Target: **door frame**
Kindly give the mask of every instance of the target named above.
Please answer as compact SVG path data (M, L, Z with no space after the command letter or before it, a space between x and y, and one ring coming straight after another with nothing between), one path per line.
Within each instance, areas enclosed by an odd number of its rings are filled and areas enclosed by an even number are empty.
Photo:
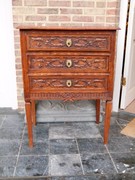
M128 79L129 81L128 74L130 78L129 72L130 73L129 71L131 59L132 47L132 40L133 32L133 28L135 28L134 22L134 18L135 12L134 13L135 7L135 0L130 0L129 17L128 24L127 37L126 42L125 57L123 76L124 77L125 77L127 82L126 85L127 86L122 86L121 100L120 105L120 109L125 109L127 104L128 106L132 101L135 94L134 95L134 90L132 90L133 96L129 98L129 97L127 98L128 94L127 96L128 92L132 93L131 92L131 88L130 91L128 89Z
M121 0L120 7L120 12L119 27L122 29L118 31L116 50L116 55L115 72L114 88L113 101L113 106L112 110L116 112L120 111L119 110L120 93L121 87L122 68L123 66L124 49L125 39L126 26L127 14L128 4L128 0L124 0L124 1Z

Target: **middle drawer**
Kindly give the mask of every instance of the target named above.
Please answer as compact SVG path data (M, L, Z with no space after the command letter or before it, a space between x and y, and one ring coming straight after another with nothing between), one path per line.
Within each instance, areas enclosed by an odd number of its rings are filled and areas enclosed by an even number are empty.
M26 65L30 73L31 72L43 72L47 73L60 72L64 73L71 72L109 72L109 67L111 67L110 55L100 55L102 54L96 55L47 55L43 54L43 55L36 54L34 55L27 55L26 62L27 60Z

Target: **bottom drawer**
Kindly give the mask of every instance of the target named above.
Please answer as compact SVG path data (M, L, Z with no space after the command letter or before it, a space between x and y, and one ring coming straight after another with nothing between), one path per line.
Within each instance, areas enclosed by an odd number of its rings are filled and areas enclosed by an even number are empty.
M80 91L78 92L89 90L87 91L96 92L94 91L101 92L106 92L108 88L108 76L98 76L100 77L94 76L47 76L45 77L29 77L30 88L30 92L44 92L44 91L48 92L53 91L57 92L64 91Z

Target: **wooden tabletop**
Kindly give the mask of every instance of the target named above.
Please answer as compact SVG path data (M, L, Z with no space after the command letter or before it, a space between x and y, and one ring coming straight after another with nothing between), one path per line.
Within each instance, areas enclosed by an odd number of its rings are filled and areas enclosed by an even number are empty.
M18 26L17 29L23 30L27 29L25 30L119 30L121 29L117 26L101 26L97 25L99 26L81 26L71 27L57 26L58 27L54 26L55 27L51 26L50 27L48 26Z

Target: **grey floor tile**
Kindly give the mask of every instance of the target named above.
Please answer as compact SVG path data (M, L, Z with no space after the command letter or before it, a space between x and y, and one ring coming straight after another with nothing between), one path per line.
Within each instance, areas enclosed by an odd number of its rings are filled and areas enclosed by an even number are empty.
M4 115L0 114L0 122L4 120L6 117L6 115Z
M44 140L43 142L36 142L34 143L34 147L33 148L29 148L28 143L28 141L23 141L21 150L20 155L48 155L49 151L49 149L48 140Z
M69 175L69 176L73 175L77 175L82 174L82 170L80 160L80 158L78 154L66 154L64 155L50 155L50 161L49 159L50 165L50 175L57 176L62 176Z
M74 128L73 130L72 126L64 125L62 126L55 126L57 127L54 126L50 127L49 130L49 139L74 139L75 135L74 134Z
M130 141L127 137L120 137L114 138L116 137L110 137L109 142L107 145L108 148L110 152L118 152L116 153L123 152L131 152L135 150L135 147Z
M34 127L33 130L33 140L34 142L45 141L47 139L48 139L49 132L48 134L49 130L49 125L47 124L36 124L38 125ZM27 128L25 130L24 136L24 140L27 140L28 139L28 135Z
M4 128L0 129L0 140L20 140L22 138L23 128L24 127L19 128L21 127L17 128Z
M71 176L67 177L52 177L52 180L106 180L105 177L105 175L98 175L93 173L92 172L90 176L73 176L69 177Z
M39 140L44 141L46 139L48 139L49 131L49 125L47 124L41 124L37 125L34 129L34 137L35 141L41 141Z
M48 175L48 156L20 156L19 159L16 170L16 172L15 176L24 176L22 177L29 176L39 176Z
M130 143L131 141L131 146L133 146L129 149L134 152L135 152L135 138L129 137Z
M96 138L101 137L98 127L95 122L89 122L83 123L79 122L81 123L74 123L73 125L75 132L75 137L78 138Z
M18 110L14 110L11 108L0 108L0 114L7 115L8 114L12 114L10 115L14 114L18 114Z
M6 117L3 123L2 128L6 128L11 127L9 128L13 128L17 127L15 128L22 126L24 126L24 115L23 114L21 115L6 115Z
M83 176L79 176L63 177L53 177L52 180L135 180L135 174L114 174L116 173L112 174L98 174L90 173L92 174L85 176L87 175Z
M118 117L117 121L122 129L123 128L131 121L128 121L124 119L119 119Z
M0 140L0 156L11 156L19 154L18 153L21 142L22 141L16 140L11 140L13 141L7 140Z
M80 153L107 153L107 151L103 143L103 140L100 138L91 138L89 139L77 139L79 149Z
M118 125L117 120L119 118L112 116L111 115L110 124L111 125ZM104 119L105 117L103 115L103 121L98 125L104 125Z
M119 125L113 125L111 126L110 127L110 132L109 133L110 137L126 137L124 135L120 133L122 129L121 129Z
M87 154L83 154L81 155L82 161L84 172L86 174L93 173L95 173L93 172L102 174L107 173L116 173L116 172L113 165L111 160L108 154L92 154L94 155Z
M76 154L78 153L77 146L75 139L52 139L54 140L50 140L50 153L53 154Z
M126 112L123 111L119 112L117 117L121 119L125 119L125 120L129 121L134 118L135 118L135 114L133 114Z
M99 134L99 130L96 124L92 122L87 123L87 122L85 123L68 123L62 126L56 126L50 127L49 132L49 138L52 139L66 139L83 138L92 138L101 137L100 132Z
M13 179L5 179L8 180L52 180L52 178L51 177L47 177L43 176L45 177L21 177L23 178L20 177L16 178L16 177ZM2 180L4 180L3 178ZM0 180L1 180L1 179L0 178Z
M5 115L0 115L0 129L1 129L5 119Z
M13 176L13 174L16 162L16 157L0 157L0 177L8 177Z
M135 179L135 175L131 174L126 174L122 173L124 174L105 174L98 177L97 175L97 180L134 180Z
M124 137L126 136L120 133L122 129L121 129L119 125L114 124L110 126L109 135L110 139L112 137ZM103 136L104 132L104 126L103 125L99 125L99 129L102 136Z
M111 153L111 155L116 166L118 170L118 172L123 173L130 173L128 172L133 173L135 172L135 153Z

